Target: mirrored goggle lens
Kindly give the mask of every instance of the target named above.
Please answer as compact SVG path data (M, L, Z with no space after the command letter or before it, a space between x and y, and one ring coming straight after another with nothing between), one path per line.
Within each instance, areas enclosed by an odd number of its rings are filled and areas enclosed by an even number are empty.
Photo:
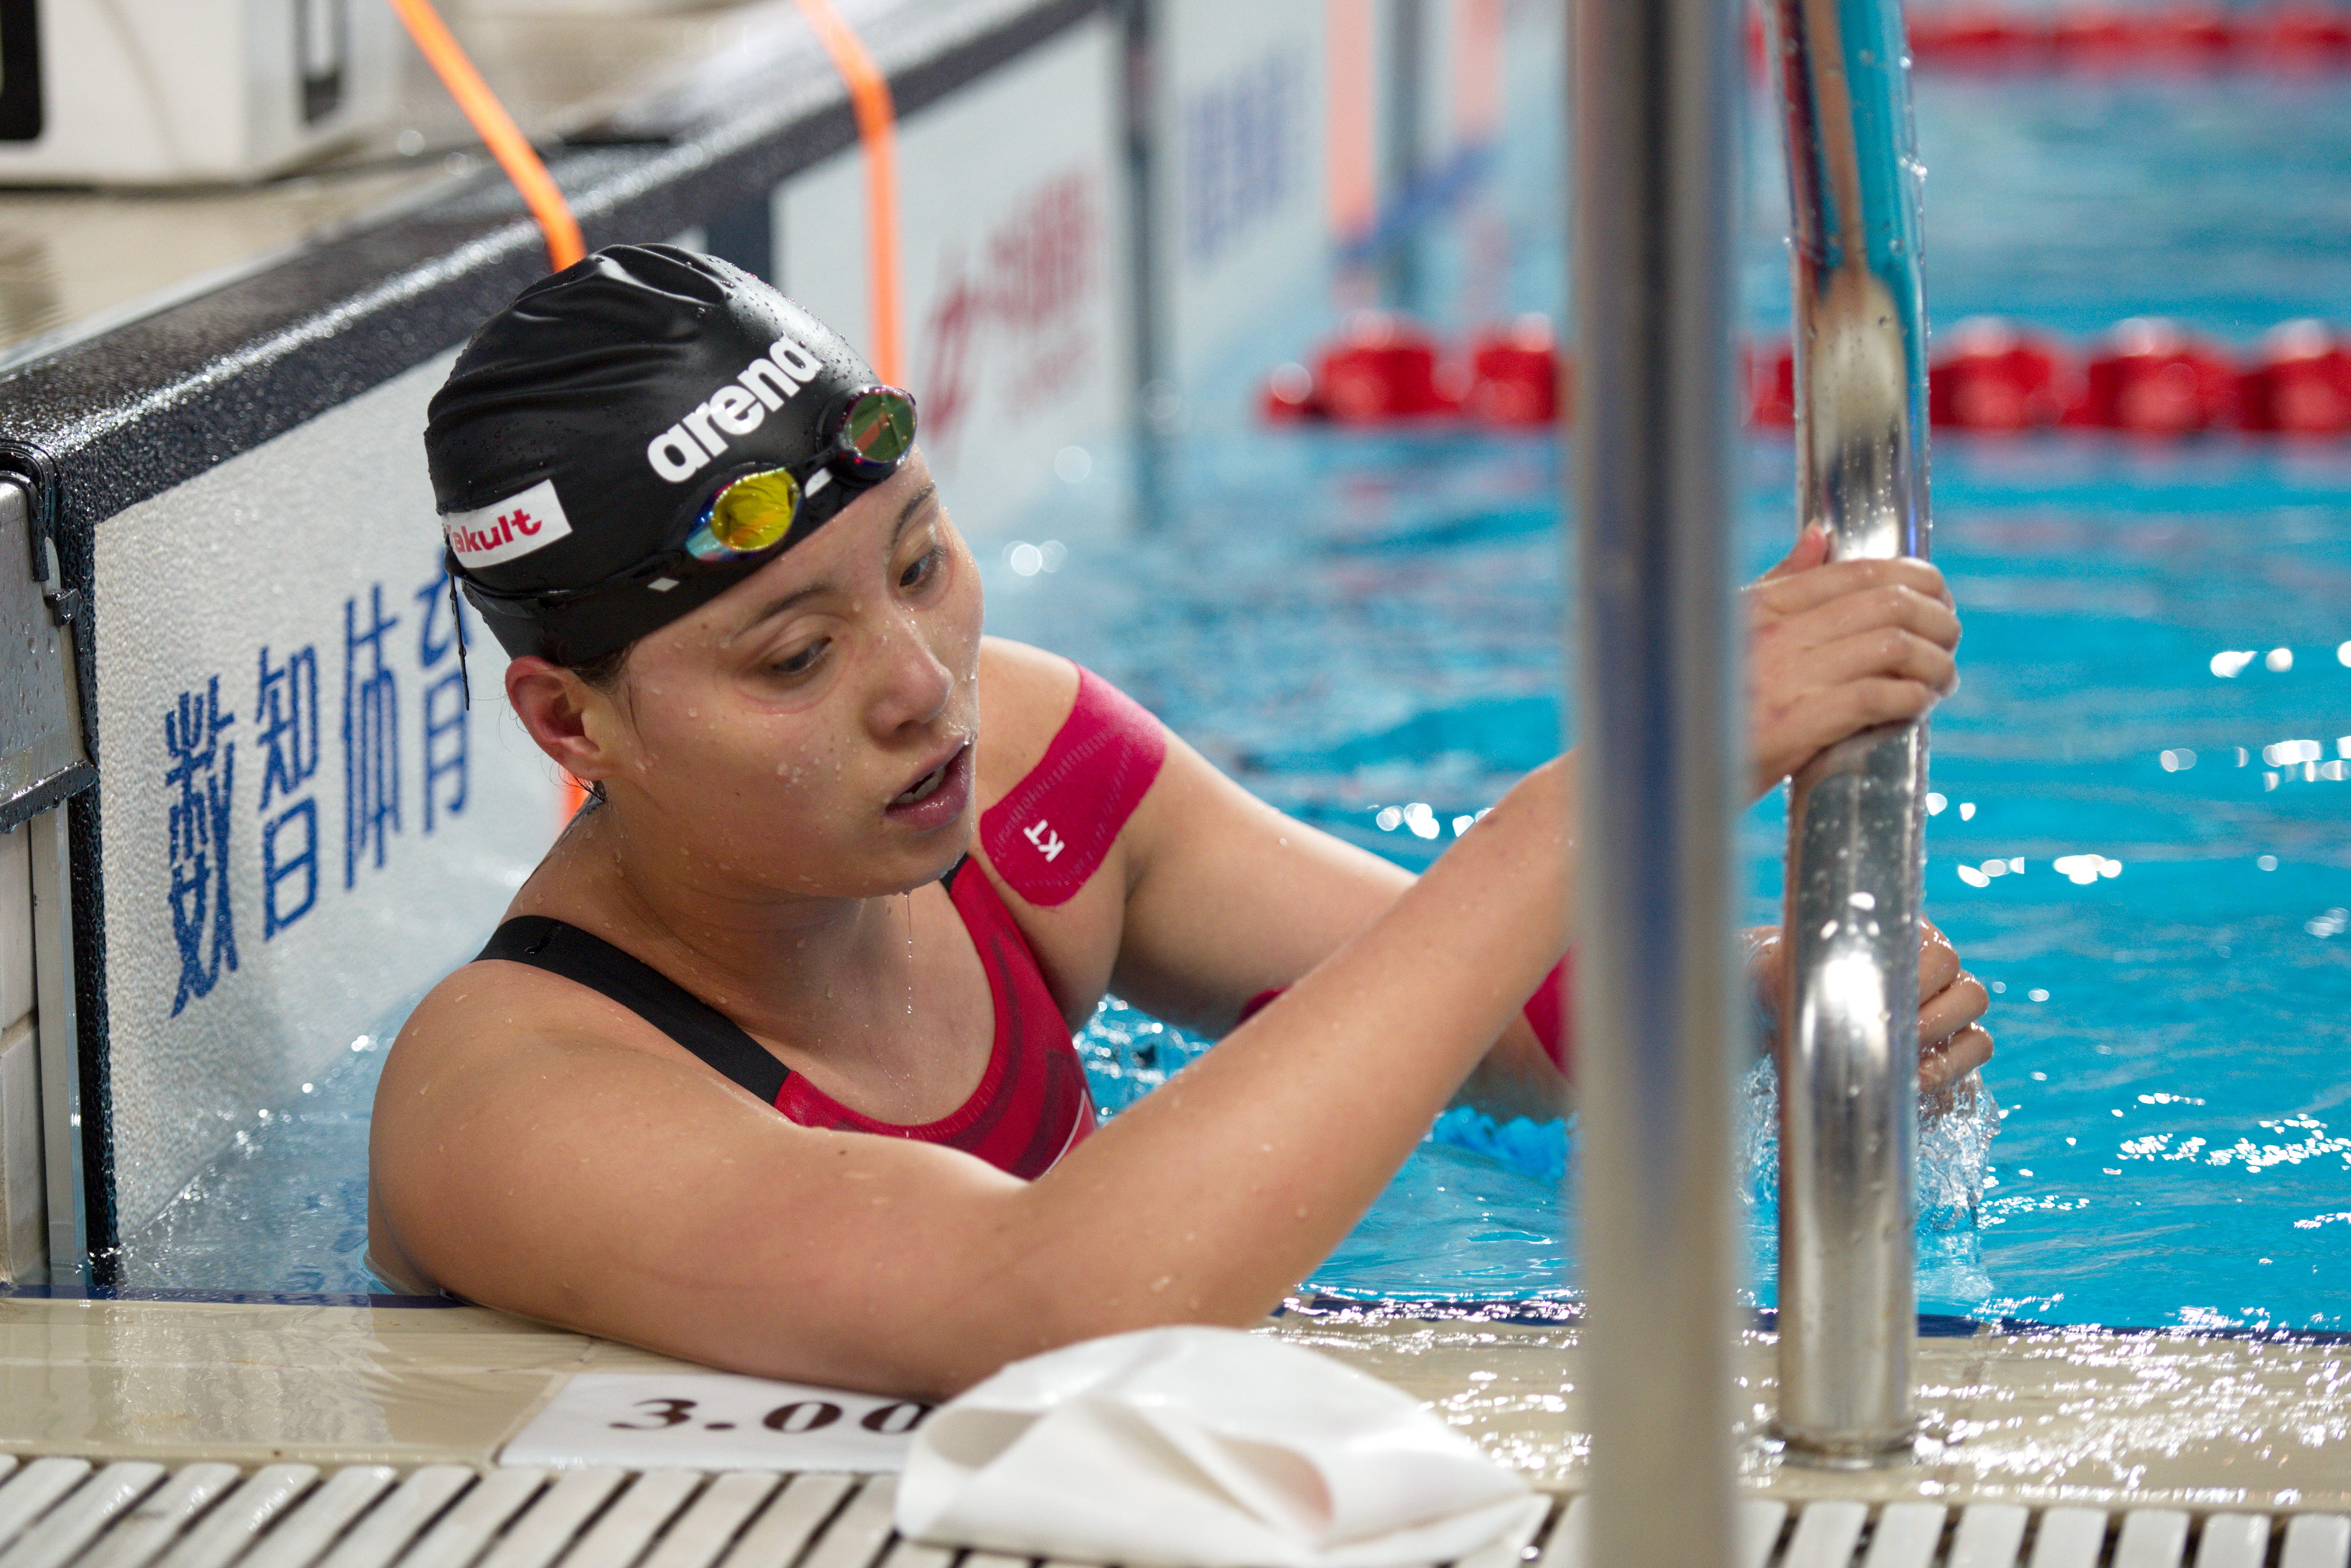
M702 561L716 561L737 559L768 549L786 538L799 511L802 495L799 484L788 470L778 469L747 476L728 485L714 500L699 527L686 542L687 552Z
M878 477L894 469L912 447L915 431L915 412L911 397L892 388L875 388L860 394L851 404L843 420L841 443L843 456L861 476Z

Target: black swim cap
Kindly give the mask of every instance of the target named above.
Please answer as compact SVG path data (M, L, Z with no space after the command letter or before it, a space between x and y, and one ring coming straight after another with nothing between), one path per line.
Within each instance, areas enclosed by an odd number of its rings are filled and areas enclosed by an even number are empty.
M507 651L575 664L616 650L705 602L799 541L893 470L913 442L912 399L886 387L842 340L778 292L728 263L665 246L612 246L534 284L475 332L430 406L424 442L451 570Z

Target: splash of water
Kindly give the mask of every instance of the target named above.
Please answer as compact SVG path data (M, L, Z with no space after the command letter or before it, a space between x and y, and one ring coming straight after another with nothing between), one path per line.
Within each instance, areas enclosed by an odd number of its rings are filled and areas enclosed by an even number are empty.
M1917 1279L1920 1311L1968 1313L1993 1292L1993 1284L1981 1261L1980 1222L1991 1147L2002 1113L1979 1075L1970 1073L1940 1102L1921 1098L1917 1173ZM1779 1092L1775 1071L1768 1059L1758 1062L1741 1084L1738 1105L1741 1190L1758 1280L1776 1280L1778 1260ZM1761 1293L1767 1305L1776 1292Z

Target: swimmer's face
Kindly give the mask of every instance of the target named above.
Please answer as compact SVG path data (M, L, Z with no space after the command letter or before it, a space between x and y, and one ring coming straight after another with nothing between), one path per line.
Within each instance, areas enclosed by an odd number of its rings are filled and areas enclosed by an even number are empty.
M677 873L716 885L744 884L829 896L869 896L904 890L941 875L967 849L975 815L973 769L982 604L977 565L941 506L919 450L887 482L864 494L812 536L705 606L639 641L610 694L583 690L581 719L593 756L581 778L604 782L621 828L643 846L674 847Z

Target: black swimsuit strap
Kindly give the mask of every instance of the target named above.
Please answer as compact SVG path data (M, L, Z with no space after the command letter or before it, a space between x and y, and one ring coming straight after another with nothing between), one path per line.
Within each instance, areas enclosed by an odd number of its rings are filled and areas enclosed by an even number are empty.
M584 985L643 1018L723 1075L772 1105L789 1076L787 1068L736 1023L642 960L582 929L546 916L522 916L503 923L476 958L499 959L529 965Z

